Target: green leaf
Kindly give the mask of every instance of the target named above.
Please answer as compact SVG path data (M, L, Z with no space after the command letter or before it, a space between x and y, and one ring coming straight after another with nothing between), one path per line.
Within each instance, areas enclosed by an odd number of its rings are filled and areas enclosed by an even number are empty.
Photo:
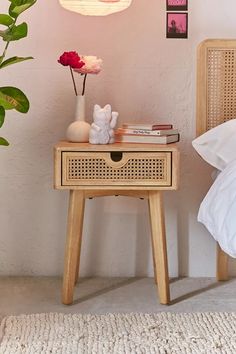
M2 137L0 137L0 145L7 146L9 146L9 142L5 139Z
M15 18L16 18L23 12L35 4L37 0L10 0L11 2L11 4L9 8L9 15Z
M15 57L10 58L6 60L0 64L0 69L1 69L7 66L18 63L24 61L31 59L33 59L33 57L19 57L15 56Z
M0 87L0 105L1 107L2 105L5 110L15 109L20 112L23 113L27 113L29 109L29 102L26 96L20 89L13 87Z
M10 27L8 26L12 25L14 23L14 19L8 15L6 14L0 14L0 24Z
M16 26L17 25L12 26L8 29L0 34L3 38L3 40L8 42L18 40L27 36L28 30L27 24L25 22L21 24Z
M5 110L1 105L0 108L0 128L1 128L4 122L5 116Z

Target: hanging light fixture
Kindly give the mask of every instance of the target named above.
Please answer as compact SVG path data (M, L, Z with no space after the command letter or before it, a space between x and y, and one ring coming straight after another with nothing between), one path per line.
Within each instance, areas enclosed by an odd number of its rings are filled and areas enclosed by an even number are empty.
M103 16L107 15L124 10L129 7L132 1L133 0L59 0L60 4L66 9L72 11L77 12L83 15L98 16Z

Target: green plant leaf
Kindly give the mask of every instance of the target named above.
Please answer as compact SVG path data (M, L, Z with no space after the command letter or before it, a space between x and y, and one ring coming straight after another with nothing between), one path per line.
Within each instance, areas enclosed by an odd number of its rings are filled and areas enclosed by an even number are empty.
M1 128L4 122L5 116L5 110L1 105L0 108L0 128Z
M3 25L8 26L8 27L14 23L14 19L8 15L6 14L0 14L0 24Z
M9 15L15 18L16 18L23 12L29 8L36 3L37 0L10 0L11 2L11 4L9 8Z
M6 138L0 137L0 145L7 146L9 146L9 142L5 139Z
M7 66L18 63L24 61L31 59L33 59L33 57L19 57L15 56L15 57L10 58L6 60L0 64L0 69L1 69Z
M1 106L6 110L15 109L20 112L23 113L27 113L29 109L29 102L26 96L20 89L13 87L0 87L0 106Z
M0 36L2 36L3 40L8 42L18 40L27 36L28 30L27 24L24 22L21 24L16 26L16 25L11 26L10 28L0 33Z

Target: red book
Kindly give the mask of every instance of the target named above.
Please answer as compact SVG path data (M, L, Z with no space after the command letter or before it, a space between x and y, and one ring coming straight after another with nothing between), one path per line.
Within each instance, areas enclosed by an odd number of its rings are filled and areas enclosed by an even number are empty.
M135 129L152 130L159 130L172 129L173 127L173 125L171 124L155 124L149 123L151 124L140 123L134 124L136 123L127 123L122 125L122 128L127 129Z

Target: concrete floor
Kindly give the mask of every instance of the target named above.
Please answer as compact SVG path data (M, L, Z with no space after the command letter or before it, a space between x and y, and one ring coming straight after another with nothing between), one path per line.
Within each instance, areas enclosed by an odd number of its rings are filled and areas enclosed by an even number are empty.
M132 312L153 313L161 311L186 312L209 311L223 311L227 312L236 311L236 278L226 282L217 283L215 279L211 278L184 278L172 280L170 285L172 302L170 306L160 305L158 300L156 287L152 278L91 278L81 279L75 290L74 301L73 305L65 306L60 303L61 284L62 279L53 277L0 277L0 318L8 315L50 312L71 313L86 313L101 314L109 312L129 313Z

